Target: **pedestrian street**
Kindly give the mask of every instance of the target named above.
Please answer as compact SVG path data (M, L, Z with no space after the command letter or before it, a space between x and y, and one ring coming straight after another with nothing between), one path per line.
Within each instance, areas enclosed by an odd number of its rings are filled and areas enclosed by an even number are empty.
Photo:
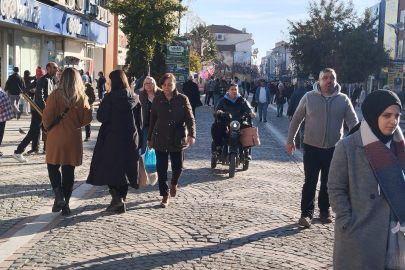
M301 151L291 156L285 150L285 144L289 121L286 117L276 118L275 104L268 107L268 123L259 123L258 118L254 119L254 125L258 126L261 144L252 151L252 160L247 172L238 168L234 178L229 178L227 166L218 164L215 170L210 169L211 143L210 131L213 120L213 108L205 106L197 108L196 114L197 142L185 152L185 169L180 179L177 196L172 199L168 208L159 208L160 198L157 185L142 187L137 190L130 188L127 200L128 211L124 214L111 214L104 211L111 199L106 186L98 187L85 184L99 126L98 120L93 120L91 141L84 143L83 165L76 168L74 189L71 204L72 215L65 217L51 211L53 196L43 155L27 156L29 163L19 163L10 157L22 137L18 129L28 130L30 118L24 116L20 119L7 122L3 147L4 156L0 160L0 269L203 269L330 269L332 263L333 241L333 223L324 225L317 219L319 213L316 209L311 229L302 229L297 223L300 216L300 203L304 172Z

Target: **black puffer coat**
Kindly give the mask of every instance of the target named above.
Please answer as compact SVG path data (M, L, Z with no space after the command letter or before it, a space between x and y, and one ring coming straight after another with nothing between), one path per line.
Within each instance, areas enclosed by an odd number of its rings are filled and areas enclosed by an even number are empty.
M128 89L122 89L106 94L97 112L97 120L102 123L98 136L96 145L94 151L87 183L98 186L107 185L121 186L127 184L137 185L139 150L139 141L143 140L140 138L142 127L142 110L138 95Z
M220 110L231 114L233 119L240 119L244 113L251 113L252 109L248 101L244 98L240 96L239 96L235 102L235 103L226 98L225 97L220 99L216 108L216 110Z

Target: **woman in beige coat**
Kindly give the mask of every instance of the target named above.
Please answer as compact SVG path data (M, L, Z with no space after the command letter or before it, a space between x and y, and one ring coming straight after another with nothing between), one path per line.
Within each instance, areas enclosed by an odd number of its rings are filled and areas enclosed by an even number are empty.
M92 121L91 109L84 91L85 87L78 71L72 68L66 68L62 74L58 88L48 96L47 101L42 118L44 127L49 130L46 142L46 161L50 180L55 196L55 201L52 210L54 212L58 212L62 210L62 215L67 215L70 213L69 204L69 200L71 196L74 182L74 173L75 167L82 164L83 152L82 135L81 128ZM49 128L67 107L69 109L65 116L50 131ZM61 173L59 170L61 166Z

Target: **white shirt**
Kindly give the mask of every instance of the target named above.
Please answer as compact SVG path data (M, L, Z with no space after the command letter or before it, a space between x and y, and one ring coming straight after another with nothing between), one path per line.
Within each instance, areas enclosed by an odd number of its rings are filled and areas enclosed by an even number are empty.
M259 103L265 103L267 102L266 93L265 87L261 87L260 89L259 98Z

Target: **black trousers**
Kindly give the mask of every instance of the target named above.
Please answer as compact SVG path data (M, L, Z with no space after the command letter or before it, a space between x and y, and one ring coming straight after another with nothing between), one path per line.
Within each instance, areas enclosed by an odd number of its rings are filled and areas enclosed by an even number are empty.
M72 192L74 183L74 173L75 167L70 165L53 165L48 163L47 165L50 181L53 189L58 188L56 187L61 186L63 194L65 198L66 202L69 202ZM59 170L60 166L61 168L61 173Z
M108 186L110 190L113 189L117 189L124 201L125 201L127 196L128 190L128 184L121 186L110 186L110 185Z
M169 189L167 181L168 160L169 154L170 156L171 164L172 168L172 172L171 185L177 185L183 170L184 155L184 151L172 152L163 152L155 150L156 156L156 163L158 178L160 194L162 196L168 196Z
M0 122L0 147L2 142L4 135L5 128L6 122L6 121L4 122Z
M208 106L212 97L212 101L213 105L214 103L213 91L209 91L208 97L206 99L206 103Z
M91 134L91 124L89 124L85 126L86 136L86 138L89 138Z
M42 122L42 118L35 110L31 110L31 122L29 130L26 136L25 137L18 146L16 151L15 149L14 153L17 154L22 154L25 150L25 149L29 144L32 140L32 150L38 151L39 149L40 139L40 135Z
M328 211L330 206L327 186L329 170L335 148L323 149L325 148L319 148L305 144L303 144L304 152L303 157L304 161L305 181L302 192L301 209L301 217L313 217L316 188L318 181L320 171L321 173L321 185L318 198L318 205L321 212L325 212Z
M98 89L98 93L99 99L103 99L103 90L102 89Z

